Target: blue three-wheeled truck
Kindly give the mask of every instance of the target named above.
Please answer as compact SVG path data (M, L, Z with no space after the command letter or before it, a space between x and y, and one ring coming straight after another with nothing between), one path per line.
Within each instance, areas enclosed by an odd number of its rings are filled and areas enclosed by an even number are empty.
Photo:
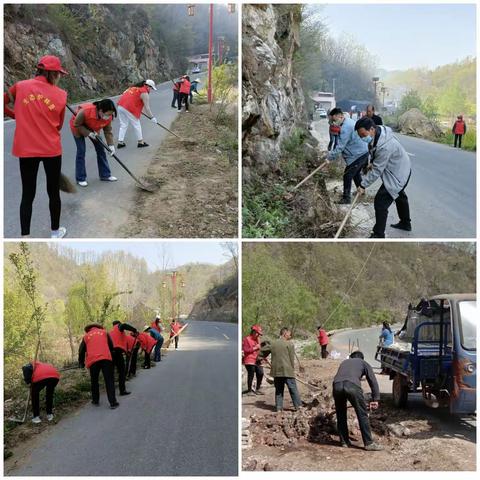
M375 357L381 364L383 373L388 374L393 381L392 390L394 404L398 407L406 407L409 392L421 392L426 404L434 408L449 407L451 413L464 415L476 413L476 325L478 318L475 294L449 294L436 296L429 299L422 299L416 307L409 305L407 317L403 326L395 335L394 344L387 346L379 346Z

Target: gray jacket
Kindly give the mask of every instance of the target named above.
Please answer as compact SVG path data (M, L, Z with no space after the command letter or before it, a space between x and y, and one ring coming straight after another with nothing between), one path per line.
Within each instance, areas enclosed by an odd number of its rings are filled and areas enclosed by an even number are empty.
M411 173L411 163L408 154L394 135L390 127L380 126L381 133L376 146L370 151L373 158L373 167L362 179L361 186L366 189L380 177L386 189L394 200L397 198L400 191L404 189Z

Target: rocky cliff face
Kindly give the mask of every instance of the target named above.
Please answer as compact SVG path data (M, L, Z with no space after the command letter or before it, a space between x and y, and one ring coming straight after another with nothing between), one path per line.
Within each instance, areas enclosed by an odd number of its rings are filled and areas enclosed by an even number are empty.
M243 6L242 22L243 76L243 151L244 179L248 181L253 172L262 175L276 170L276 164L281 153L281 145L283 140L291 135L294 128L298 127L306 129L307 121L304 105L304 96L299 82L295 77L292 66L295 52L299 45L299 30L301 18L300 5L247 5ZM311 139L311 143L315 145L315 140Z
M195 303L187 320L213 321L230 322L238 322L238 308L237 304L238 292L238 284L237 277L233 276L222 284L211 289L203 299Z
M158 82L172 77L172 62L164 47L156 44L153 38L148 16L141 6L133 5L103 5L99 4L65 5L5 5L4 23L5 83L10 85L19 80L32 77L38 58L46 54L52 54L60 57L69 75L62 80L62 86L67 89L71 98L89 98L105 94L121 93L127 85L145 78L152 78Z

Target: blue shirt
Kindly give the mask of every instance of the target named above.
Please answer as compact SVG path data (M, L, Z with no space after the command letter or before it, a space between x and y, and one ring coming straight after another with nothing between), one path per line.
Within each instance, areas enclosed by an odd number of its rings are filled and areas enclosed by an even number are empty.
M150 328L149 333L154 339L158 341L159 340L164 337L156 330L152 328Z
M362 156L368 153L368 144L361 140L355 129L355 121L346 116L341 126L341 130L338 138L338 142L336 147L328 153L327 160L330 161L334 161L341 153L347 165L349 165Z
M387 329L383 328L380 337L381 338L383 339L383 345L386 346L390 345L393 343L394 339L394 334Z

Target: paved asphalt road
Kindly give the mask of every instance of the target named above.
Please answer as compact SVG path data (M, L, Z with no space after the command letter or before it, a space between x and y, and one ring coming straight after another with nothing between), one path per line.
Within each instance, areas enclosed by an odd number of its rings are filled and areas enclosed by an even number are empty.
M117 228L127 221L129 211L133 204L134 195L139 191L133 180L114 159L108 157L112 174L118 178L118 182L101 182L98 177L98 171L95 152L91 142L87 140L86 165L89 185L85 188L78 187L76 195L62 193L62 207L61 224L67 228L67 235L71 238L92 237L109 238L117 236ZM18 163L18 159L11 154L15 121L5 121L4 129L4 238L20 238L19 209L21 197L21 183ZM159 145L168 133L142 116L141 120L144 139L151 147L138 149L136 139L132 127L128 129L126 139L127 147L116 152L119 157L137 177L143 177ZM31 236L37 238L50 236L50 223L44 171L41 165L37 182L37 192L32 213ZM158 121L168 128L177 116L177 110L171 108L172 90L171 81L157 85L158 91L150 93L151 109ZM67 111L62 133L63 154L62 161L62 170L74 183L76 146L69 125L71 113ZM115 118L113 127L115 142L118 137L119 121ZM117 102L118 97L112 97Z
M441 422L443 428L451 435L466 439L472 442L476 442L476 420L474 416L469 416L460 418L449 414L448 409L435 409L427 407L424 403L421 393L409 393L407 409L410 409L430 420L437 422ZM378 338L381 331L381 326L379 326L362 329L350 330L338 333L331 337L332 348L342 353L342 360L348 353L349 339L356 344L358 339L361 351L364 353L365 360L373 366L376 373L380 373L380 363L374 359L376 348L379 342ZM392 383L387 375L377 375L381 393L390 395L392 391ZM393 325L392 330L396 331L402 325Z
M87 405L70 418L62 420L47 433L39 437L27 457L19 460L18 466L5 474L16 476L40 475L45 476L59 475L166 476L214 475L235 476L238 471L238 384L237 325L213 322L192 322L180 339L178 351L171 350L161 363L149 371L141 370L139 375L127 384L132 394L127 397L118 397L120 408L110 411L105 395L102 396L100 408Z

